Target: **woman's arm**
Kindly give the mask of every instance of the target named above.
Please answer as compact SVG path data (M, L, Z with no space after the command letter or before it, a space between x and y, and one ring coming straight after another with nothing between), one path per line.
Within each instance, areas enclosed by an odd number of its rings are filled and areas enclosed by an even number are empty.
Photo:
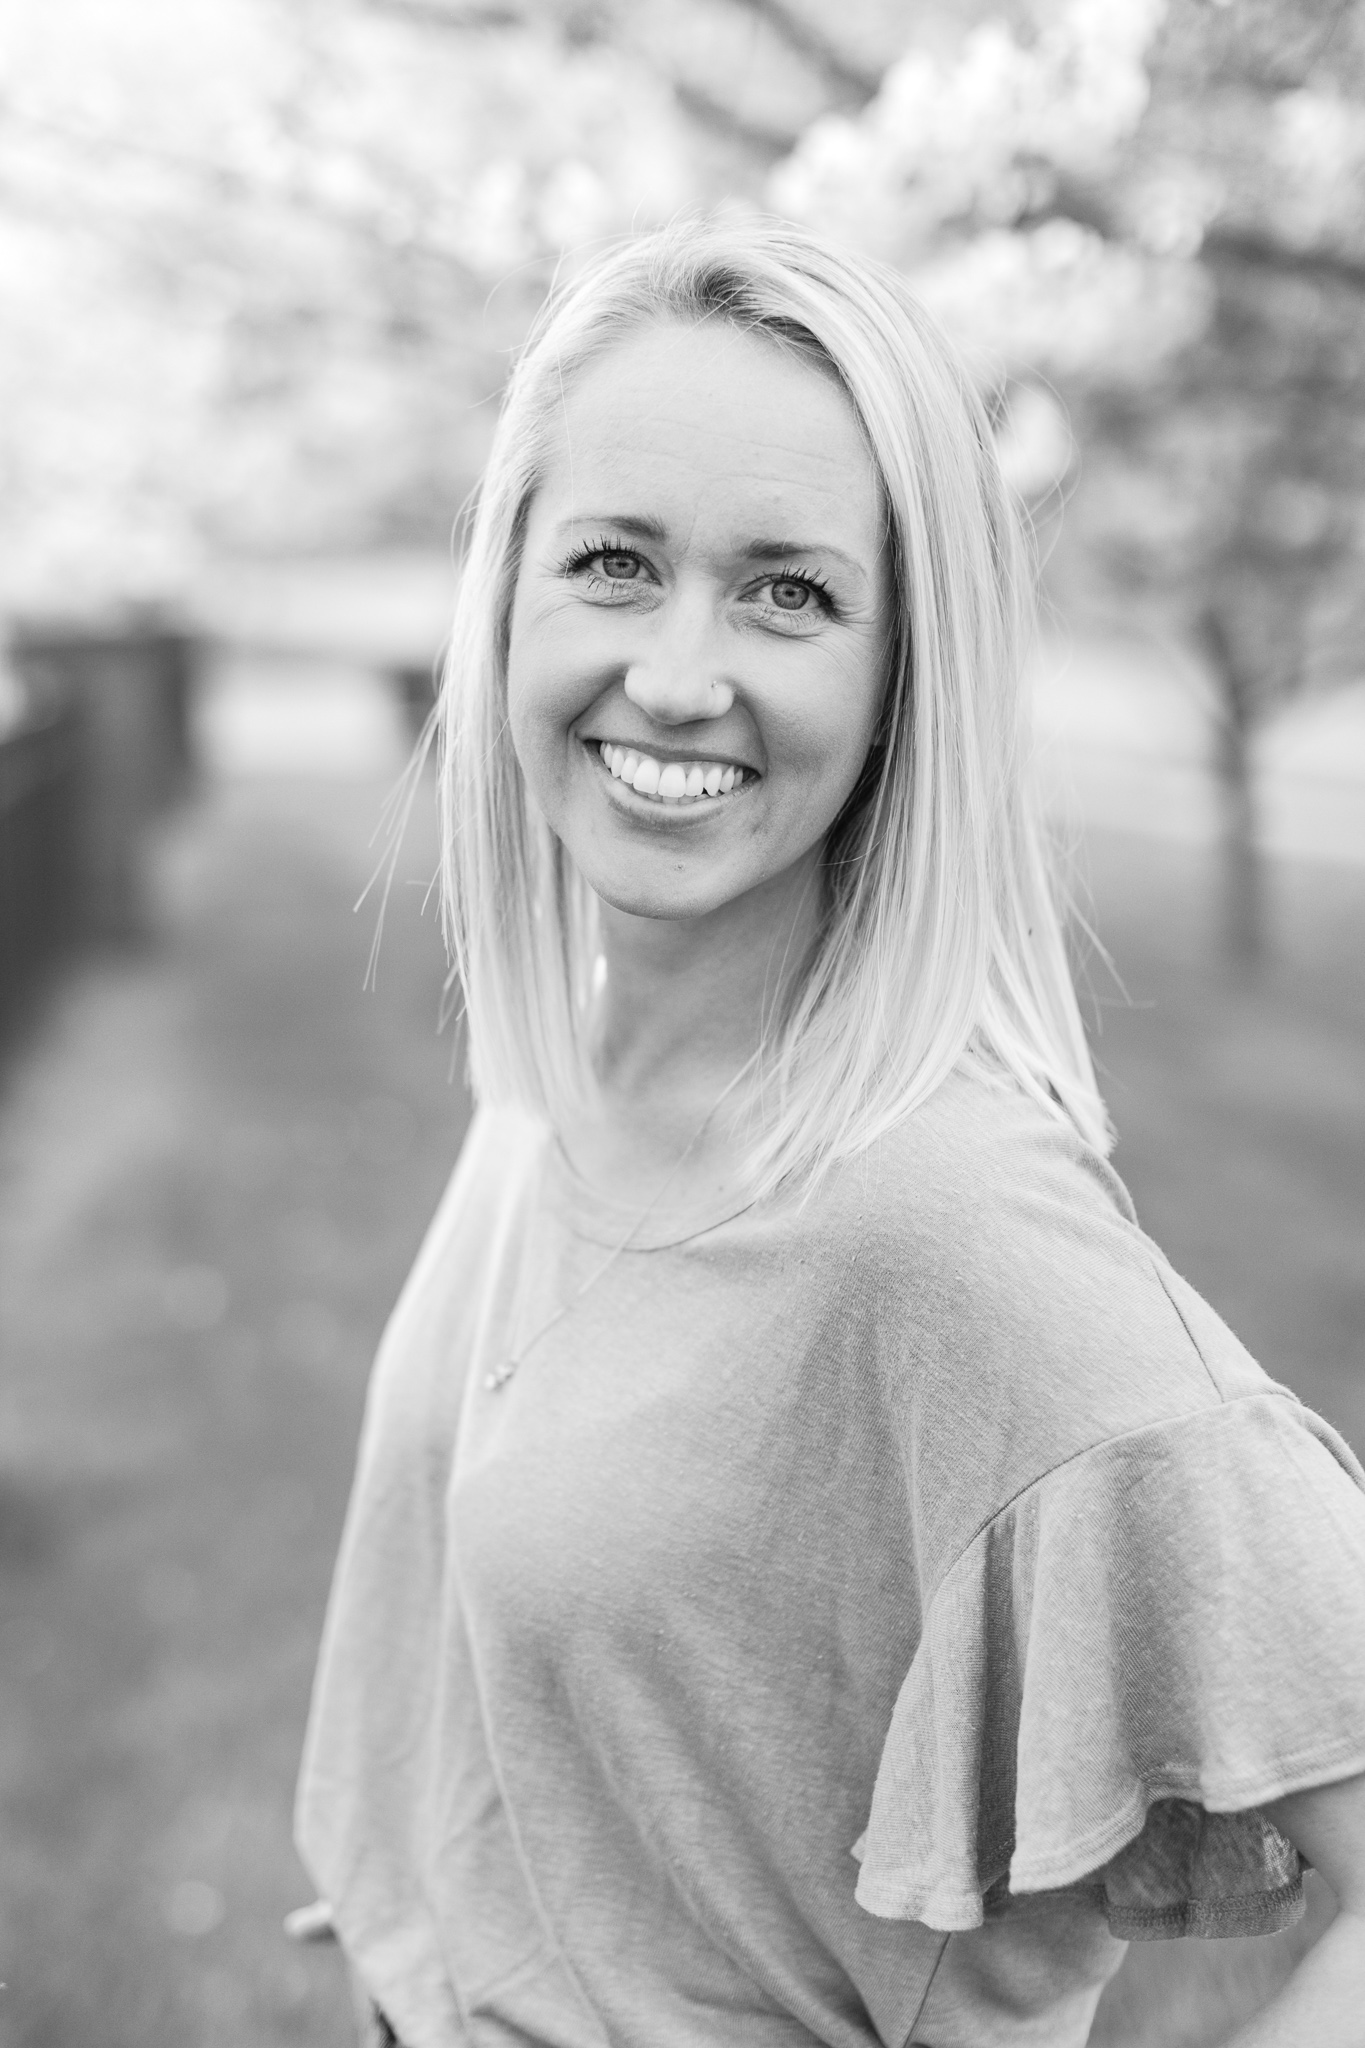
M1338 1902L1338 1916L1259 2015L1231 2036L1226 2048L1324 2048L1365 2048L1365 1774L1347 1780L1289 1796L1266 1805L1266 1814L1328 1883Z

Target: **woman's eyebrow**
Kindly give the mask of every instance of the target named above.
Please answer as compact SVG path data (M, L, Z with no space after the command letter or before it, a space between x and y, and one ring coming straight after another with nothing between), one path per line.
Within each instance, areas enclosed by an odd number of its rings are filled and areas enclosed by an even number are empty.
M749 542L738 551L742 559L758 562L778 561L800 557L819 557L836 561L856 576L864 576L866 572L862 564L842 550L826 542L820 541L812 543L762 537Z
M588 526L621 532L630 536L662 543L667 539L667 529L663 521L646 516L613 513L602 515L579 512L560 522L555 530L557 536L563 536L577 527Z

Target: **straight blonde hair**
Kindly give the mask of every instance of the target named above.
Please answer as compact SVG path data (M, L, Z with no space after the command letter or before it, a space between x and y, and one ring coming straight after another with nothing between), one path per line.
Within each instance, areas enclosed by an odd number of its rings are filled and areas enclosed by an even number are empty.
M756 1195L813 1182L831 1162L857 1153L925 1102L964 1058L1015 1084L1105 1152L1111 1139L1073 988L1049 862L1031 798L1022 671L1032 632L1035 576L1022 518L1000 471L986 409L952 347L897 274L779 222L687 221L612 248L552 293L511 375L485 477L468 516L463 571L438 711L444 924L449 952L464 995L472 1086L482 1102L519 1105L553 1124L594 1095L590 989L598 950L595 898L529 798L510 737L507 708L509 623L526 522L566 392L584 364L648 322L724 320L837 376L859 418L881 480L893 566L895 621L882 719L861 782L826 839L820 935L762 1049L748 1166Z

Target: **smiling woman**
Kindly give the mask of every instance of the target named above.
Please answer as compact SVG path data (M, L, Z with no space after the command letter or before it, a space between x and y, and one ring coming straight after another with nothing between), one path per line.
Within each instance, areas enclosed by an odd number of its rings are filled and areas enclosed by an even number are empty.
M1245 2043L1348 2043L1365 1989L1365 1485L1346 1446L1267 1378L1142 1234L1115 1174L1030 796L1020 678L1031 602L1026 550L976 394L901 280L780 227L686 225L613 251L551 303L514 376L471 530L440 715L447 931L465 997L479 1116L379 1356L320 1667L299 1801L300 1841L385 2034L416 2048L715 2048L722 2043L1079 2048L1126 1939L1276 1930L1300 1913L1305 1855L1337 1889L1340 1916Z
M512 737L533 801L600 904L639 917L708 921L707 949L742 925L745 948L775 918L804 924L795 946L806 953L821 912L816 876L825 836L856 786L874 736L885 688L889 569L879 482L856 415L843 389L799 359L730 326L666 323L648 327L587 368L564 403L555 444L528 517L510 629L509 702Z
M551 306L513 381L468 548L444 717L448 932L469 1008L474 1083L481 1098L538 1110L560 1131L585 1108L596 1140L603 1081L648 1086L652 1156L615 1159L613 1183L634 1189L679 1149L718 1088L762 1045L749 1082L687 1164L700 1173L708 1149L765 1195L812 1179L915 1109L963 1059L1014 1078L1048 1115L1063 1113L1102 1150L1108 1142L1029 795L1019 674L1032 613L1032 572L980 401L941 337L898 279L777 229L732 244L714 231L636 242ZM614 1020L640 1011L632 962L668 948L674 992L659 1009L690 1053L680 1065L660 1043L621 1044ZM734 766L740 785L688 817L668 812L669 770ZM586 758L592 739L635 753L636 806ZM647 934L611 920L612 909L653 919ZM731 995L719 1015L712 991L720 972ZM590 999L605 960L605 1001Z

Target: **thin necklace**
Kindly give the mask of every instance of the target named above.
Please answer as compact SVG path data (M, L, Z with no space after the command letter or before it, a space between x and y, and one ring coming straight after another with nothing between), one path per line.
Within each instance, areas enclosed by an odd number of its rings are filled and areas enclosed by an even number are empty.
M484 1387L495 1393L505 1387L533 1348L576 1307L586 1294L605 1274L643 1226L699 1142L718 1109L758 1056L752 1054L717 1097L647 1204L632 1221L624 1237L616 1243L575 1292L510 1355L492 1367L485 1375Z

